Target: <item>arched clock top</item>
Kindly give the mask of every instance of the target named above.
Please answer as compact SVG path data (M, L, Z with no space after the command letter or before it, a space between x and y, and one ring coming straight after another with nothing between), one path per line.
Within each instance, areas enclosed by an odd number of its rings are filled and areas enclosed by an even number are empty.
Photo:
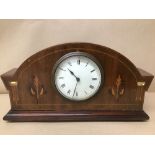
M112 49L105 46L89 43L64 43L66 44L62 44L50 47L40 51L30 57L22 64L21 65L16 72L17 77L18 76L32 65L35 63L36 63L47 57L51 56L59 55L63 56L65 53L69 52L80 51L84 51L91 54L91 53L95 52L99 54L98 58L102 55L104 55L108 57L117 61L117 63L119 63L125 67L126 67L126 69L132 73L137 82L139 81L143 81L144 80L139 71L133 63L127 58L118 52Z

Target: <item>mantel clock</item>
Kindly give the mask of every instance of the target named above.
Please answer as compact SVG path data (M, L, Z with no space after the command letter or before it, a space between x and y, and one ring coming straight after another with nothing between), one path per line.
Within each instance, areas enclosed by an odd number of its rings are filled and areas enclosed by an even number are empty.
M148 119L149 117L143 110L144 97L145 91L147 91L153 78L153 75L141 69L135 67L135 65L128 59L121 54L107 47L90 43L67 43L65 44L57 45L43 50L33 55L29 58L17 69L13 69L1 76L5 86L9 92L11 105L11 110L4 116L4 120L13 121L143 121Z

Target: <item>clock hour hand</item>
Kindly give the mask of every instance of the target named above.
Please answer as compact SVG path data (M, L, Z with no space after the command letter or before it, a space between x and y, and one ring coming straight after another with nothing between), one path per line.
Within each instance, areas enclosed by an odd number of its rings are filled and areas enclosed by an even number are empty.
M77 82L81 81L79 80L81 79L76 76L75 75L70 69L68 69L71 74L75 77Z

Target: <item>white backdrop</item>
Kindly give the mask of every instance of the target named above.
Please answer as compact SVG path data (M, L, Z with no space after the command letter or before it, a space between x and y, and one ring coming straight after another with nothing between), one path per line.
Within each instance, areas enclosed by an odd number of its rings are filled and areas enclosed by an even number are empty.
M121 53L131 60L136 66L142 68L151 73L155 75L155 20L0 20L0 75L11 69L18 66L26 59L33 54L43 49L53 45L70 42L87 42L99 44L109 47ZM1 80L0 83L0 93L6 93L6 91ZM150 91L155 91L155 80L154 80L149 90Z

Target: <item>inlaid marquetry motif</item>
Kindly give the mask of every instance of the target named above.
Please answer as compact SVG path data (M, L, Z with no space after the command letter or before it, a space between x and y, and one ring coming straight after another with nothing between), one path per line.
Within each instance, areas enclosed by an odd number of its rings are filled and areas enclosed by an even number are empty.
M139 102L143 101L144 91L145 82L137 82L137 86L136 95L136 101L141 101Z
M114 82L114 84L111 90L112 97L113 95L117 101L120 97L121 96L124 94L125 89L122 84L122 79L120 75L118 75L118 76Z
M34 75L36 76L33 76L33 83L30 89L31 94L36 97L37 104L39 104L40 97L45 94L44 88L43 87L38 77L39 76Z
M17 104L19 99L18 92L18 90L17 85L18 85L17 81L11 81L10 83L9 81L10 88L11 86L11 91L12 101Z

